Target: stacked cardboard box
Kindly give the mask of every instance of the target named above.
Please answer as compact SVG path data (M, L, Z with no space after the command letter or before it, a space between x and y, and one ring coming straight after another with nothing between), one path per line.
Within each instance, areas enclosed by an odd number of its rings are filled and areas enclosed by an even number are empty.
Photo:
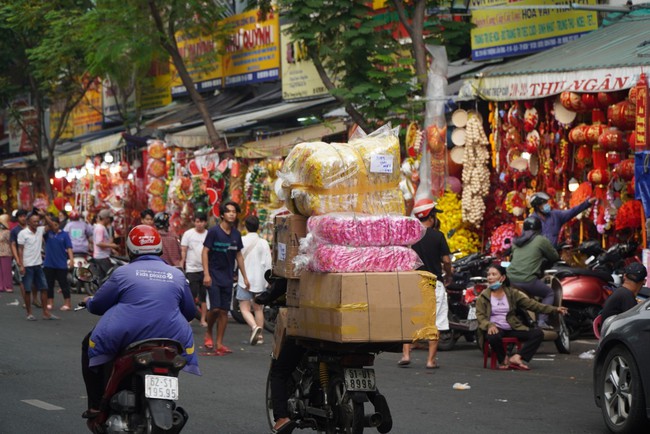
M306 236L307 232L307 218L303 216L291 214L293 215L284 215L275 217L274 226L273 268L273 273L278 276L284 277L290 279L297 279L301 275L294 270L293 259L299 254L300 240Z
M306 271L301 275L298 293L298 307L288 308L287 335L344 343L365 342L407 342L423 339L437 339L438 333L435 323L435 276L425 272L365 273L314 273Z

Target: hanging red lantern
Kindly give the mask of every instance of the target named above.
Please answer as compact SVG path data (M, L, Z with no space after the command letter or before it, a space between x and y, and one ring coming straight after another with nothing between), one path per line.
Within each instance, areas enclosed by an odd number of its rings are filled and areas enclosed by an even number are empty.
M56 208L60 211L64 210L65 209L65 205L68 201L63 197L61 196L57 196L59 197L54 198L53 202Z
M606 153L606 155L607 163L610 165L614 165L618 164L621 160L621 153L613 151L610 151Z
M598 109L599 105L597 94L591 93L586 93L581 95L581 98L582 102L587 109L588 110Z
M634 86L630 88L628 94L628 100L634 105L636 105L637 88L638 87Z
M518 130L514 127L510 127L506 132L503 141L504 145L509 148L514 147L518 147L522 141L521 136Z
M629 158L621 161L618 165L616 169L617 172L622 179L626 181L631 181L634 176L634 168L635 162L633 158Z
M560 96L560 101L563 106L568 109L577 112L586 112L588 109L586 105L583 102L580 94L574 92L564 91Z
M587 139L586 138L587 131L589 126L585 124L580 124L569 131L568 137L569 141L574 144L581 144L586 143Z
M625 96L625 91L621 92L598 92L597 97L599 103L602 108L606 108L613 104L614 104L622 100Z
M624 151L628 146L626 142L624 134L617 128L613 127L610 127L603 132L598 139L598 145L602 146L606 151Z
M586 130L586 143L593 145L597 144L602 133L607 130L607 125L600 123L595 123L585 128Z
M593 168L600 169L607 169L606 152L603 147L599 145L595 145L592 149L592 154Z
M607 116L610 123L615 126L623 130L629 130L634 129L636 120L636 113L635 106L626 100L615 104L608 107Z
M588 173L587 177L590 182L596 185L600 185L601 186L609 182L609 172L604 169L593 169Z

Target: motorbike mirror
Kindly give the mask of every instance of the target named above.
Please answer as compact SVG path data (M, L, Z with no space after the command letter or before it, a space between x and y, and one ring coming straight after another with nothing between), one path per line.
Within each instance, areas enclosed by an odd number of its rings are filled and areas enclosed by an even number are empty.
M508 261L501 261L500 264L502 267L507 268L509 267L511 263Z
M88 268L75 268L74 270L74 274L76 278L80 281L85 282L91 282L94 280L94 276L92 271Z
M589 265L595 260L595 256L591 255L593 256L591 256L585 260L585 265Z

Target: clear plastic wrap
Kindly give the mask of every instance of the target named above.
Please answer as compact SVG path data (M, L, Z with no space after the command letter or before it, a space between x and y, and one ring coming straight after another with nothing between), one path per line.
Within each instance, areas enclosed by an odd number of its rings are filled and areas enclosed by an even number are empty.
M400 179L399 143L396 132L387 125L371 134L354 138L348 143L302 143L295 146L286 158L279 176L283 181L283 186L287 191L287 207L294 212L306 216L318 215L330 212L340 212L352 210L369 214L404 213L403 197L398 187Z
M358 247L373 246L407 246L418 242L424 235L426 229L418 219L395 214L389 215L374 215L351 213L330 213L323 215L310 217L307 223L308 230L317 241L324 243Z
M307 269L314 272L331 272L336 273L359 272L382 272L411 271L416 269L423 264L415 251L408 247L396 246L349 247L331 244L321 244L316 246L312 254L305 257L296 257L296 263L305 263Z

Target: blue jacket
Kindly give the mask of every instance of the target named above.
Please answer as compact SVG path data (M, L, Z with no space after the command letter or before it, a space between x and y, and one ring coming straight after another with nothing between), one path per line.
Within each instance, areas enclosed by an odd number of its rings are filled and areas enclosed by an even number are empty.
M532 215L536 216L542 223L542 235L543 235L550 240L554 247L557 247L559 232L564 224L576 216L590 207L591 205L588 199L579 205L567 210L553 210L548 214L546 214L535 212Z
M179 341L185 348L184 355L188 362L184 370L199 376L198 361L194 346L192 330L189 321L195 317L196 308L189 287L183 272L166 264L159 256L145 255L135 259L130 263L115 270L110 277L87 303L88 312L98 315L103 315L92 332L89 344L90 367L110 362L125 348L131 343L148 338L167 338Z

